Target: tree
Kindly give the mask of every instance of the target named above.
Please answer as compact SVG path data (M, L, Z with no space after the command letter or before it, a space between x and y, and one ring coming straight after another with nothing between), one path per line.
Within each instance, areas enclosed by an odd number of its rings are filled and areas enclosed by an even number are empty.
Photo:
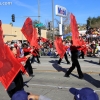
M95 27L99 28L100 26L100 16L96 17L90 17L86 20L89 20L90 24L90 27L95 28Z

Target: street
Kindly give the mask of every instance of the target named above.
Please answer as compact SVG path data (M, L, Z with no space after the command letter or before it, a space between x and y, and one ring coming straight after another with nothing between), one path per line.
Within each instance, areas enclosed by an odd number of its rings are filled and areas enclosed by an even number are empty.
M78 89L85 87L89 87L93 89L98 93L100 99L100 78L99 74L100 70L100 65L98 64L99 60L98 58L89 57L85 57L85 59L79 59L79 62L81 66L81 68L84 74L84 79L78 79L77 69L75 69L72 73L69 78L65 77L64 76L64 75L66 71L71 65L71 64L68 65L65 60L64 57L60 65L57 64L57 60L60 58L46 57L42 57L40 58L41 64L39 64L36 62L35 61L32 65L33 69L34 77L28 77L25 75L23 76L24 80L24 82L28 85L24 87L27 92L29 92L40 95L43 95L47 97L52 99L53 100L73 100L73 96L74 97L69 91L70 86L71 87L80 88ZM0 100L10 100L9 96L8 96L6 91L4 89L2 85L0 83L0 90L1 88L0 95ZM71 61L70 57L68 57L70 61L71 63Z

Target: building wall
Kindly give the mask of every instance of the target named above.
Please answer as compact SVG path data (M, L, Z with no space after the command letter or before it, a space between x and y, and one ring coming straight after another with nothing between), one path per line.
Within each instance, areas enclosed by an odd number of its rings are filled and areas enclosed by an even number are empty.
M21 31L21 27L14 27L13 25L13 27L9 24L2 24L3 32L4 37L5 35L4 40L5 42L15 40L26 40L26 39L22 33ZM41 30L41 37L47 38L46 32L48 31L45 30ZM11 36L8 35L13 35ZM16 34L16 38L15 36Z

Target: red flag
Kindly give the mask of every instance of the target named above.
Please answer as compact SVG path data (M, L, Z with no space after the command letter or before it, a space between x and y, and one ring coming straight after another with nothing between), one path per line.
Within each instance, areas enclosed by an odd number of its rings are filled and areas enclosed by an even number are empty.
M87 54L87 49L85 41L81 38L80 41L81 46L83 46L78 50L81 50L85 53L83 54Z
M38 43L38 38L37 29L35 28L33 28L32 38L30 44L32 46L38 47L39 46Z
M3 85L5 88L6 89L7 89L17 74L20 70L22 66L21 65L14 56L13 54L7 45L5 45L3 40L2 29L1 24L0 27L0 81Z
M48 41L47 40L46 38L41 37L41 41L44 42Z
M54 43L57 51L60 56L60 58L64 58L63 57L66 51L65 47L62 42L62 38L60 37L56 37L56 39Z
M79 36L79 34L76 20L74 15L72 14L70 15L71 23L70 22L72 34L73 45L77 46L80 45Z
M21 30L24 35L29 42L31 42L33 30L32 21L30 18L27 18L26 21L25 21L23 26Z
M32 21L30 18L27 18L26 21L25 21L23 26L21 30L24 35L28 41L29 41L31 46L36 46L37 48L38 44L37 38L38 36L36 28L33 28Z

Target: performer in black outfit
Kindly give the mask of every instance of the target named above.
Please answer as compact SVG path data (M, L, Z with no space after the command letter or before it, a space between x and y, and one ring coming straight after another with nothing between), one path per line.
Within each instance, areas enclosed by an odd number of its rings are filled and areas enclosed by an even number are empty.
M27 73L31 76L33 76L33 70L30 62L30 58L28 58L28 60L26 62L25 69L28 70L29 73ZM30 54L31 52L31 50L30 52L31 48L28 49L28 44L24 43L23 46L24 56L26 56Z
M33 56L31 60L31 62L33 62L35 57L37 58L37 63L41 64L40 63L39 56L39 50L37 48L33 47Z
M7 90L7 92L10 98L11 98L14 93L18 91L23 89L24 84L22 74L21 70L14 79L13 82L13 84L11 84L12 89L11 90ZM14 87L13 85L14 83Z
M64 56L67 63L67 64L71 64L70 63L67 56L66 52L65 52ZM65 45L66 43L67 42L63 41L63 44L67 52L68 47ZM61 57L58 61L58 64L60 64L62 60Z
M79 58L82 57L83 60L84 58L84 53L81 49L81 55L80 53Z
M71 64L70 63L67 56L66 51L64 55L64 56L67 63L67 64ZM62 60L61 57L58 61L58 64L60 64Z
M8 94L11 98L13 94L18 91L23 89L24 84L22 74L24 72L21 71L20 70L14 79L12 83L7 91ZM17 49L14 47L12 47L10 48L15 57L16 57L17 52ZM17 59L18 58L16 58L16 59ZM11 89L11 87L12 87L12 88Z
M76 67L77 67L77 71L80 79L84 78L83 77L83 73L82 73L80 65L78 61L78 48L81 48L78 46L79 47L74 46L72 40L71 43L72 45L70 47L71 53L72 67L71 66L67 72L66 71L65 77L69 77L69 76L71 73L75 68Z

